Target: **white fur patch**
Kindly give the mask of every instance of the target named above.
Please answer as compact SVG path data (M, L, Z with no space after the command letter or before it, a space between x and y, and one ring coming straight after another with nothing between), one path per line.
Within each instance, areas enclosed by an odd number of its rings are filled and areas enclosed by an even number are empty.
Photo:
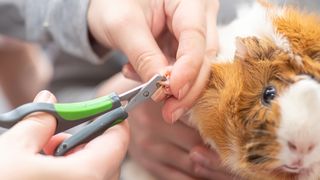
M303 168L314 168L315 164L320 162L320 84L314 80L308 77L302 77L301 80L290 86L278 99L281 115L279 128L277 132L279 142L281 146L281 150L278 156L280 162L284 165L289 165L299 158L303 161ZM290 150L287 142L293 142L299 150L295 151ZM308 151L308 147L312 144L314 144L314 148L312 151Z
M255 3L252 7L248 6L243 6L237 13L238 17L233 22L226 26L220 27L218 28L219 40L219 53L217 58L217 62L225 62L232 61L234 57L236 48L235 41L237 37L247 37L254 36L260 38L267 38L271 40L280 48L289 53L292 52L290 43L287 38L282 35L283 34L278 33L272 23L272 18L276 16L283 16L283 9L269 10L262 6L258 3Z

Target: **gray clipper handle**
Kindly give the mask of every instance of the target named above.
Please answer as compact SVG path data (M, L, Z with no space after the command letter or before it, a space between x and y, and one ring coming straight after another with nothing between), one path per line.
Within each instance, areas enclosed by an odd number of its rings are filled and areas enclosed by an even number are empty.
M114 125L119 123L126 119L128 117L128 113L125 111L123 107L119 107L99 117L69 138L64 141L59 145L55 151L54 155L57 156L62 156L68 152L68 151L81 144L86 143L103 133L106 130Z

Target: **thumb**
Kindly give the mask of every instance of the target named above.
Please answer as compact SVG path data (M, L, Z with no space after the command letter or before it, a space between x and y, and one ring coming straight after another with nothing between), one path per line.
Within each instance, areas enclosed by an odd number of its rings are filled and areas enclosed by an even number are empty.
M10 129L5 135L6 138L8 138L9 142L15 144L15 146L19 146L25 150L35 152L39 152L55 132L56 124L56 119L52 116L46 113L38 112L39 113L34 113L29 116L24 120L20 122ZM34 100L34 102L43 102L52 103L56 102L56 97L48 91L41 91Z

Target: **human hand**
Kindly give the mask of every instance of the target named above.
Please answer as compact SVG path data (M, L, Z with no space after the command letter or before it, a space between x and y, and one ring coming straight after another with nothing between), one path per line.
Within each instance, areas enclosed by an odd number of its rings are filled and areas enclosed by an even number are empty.
M70 154L63 157L54 157L38 153L45 147L45 152L52 154L57 145L69 135L63 134L59 134L52 137L54 133L56 125L56 120L51 116L45 113L34 113L22 121L0 136L0 179L77 179L112 179L117 178L120 164L126 153L129 140L129 135L127 122L122 123L111 128L103 134L91 141L82 148L79 147ZM55 102L55 97L47 91L43 91L35 97L35 102L46 102L51 103Z
M128 120L130 124L131 134L131 139L129 147L129 153L131 158L158 179L179 179L183 180L204 178L205 179L230 179L231 177L224 168L220 167L220 161L217 154L204 146L198 132L193 128L187 125L185 120L178 121L173 124L168 124L164 122L161 116L161 105L152 101L148 101L140 105L131 111L130 110ZM117 75L109 79L101 85L98 91L98 97L114 91L121 93L139 85L140 83L124 78L122 74L117 74Z
M134 69L144 81L149 80L154 74L166 72L170 64L169 60L172 56L176 61L171 68L170 85L170 89L174 96L166 100L163 110L163 116L167 122L174 122L191 107L194 102L198 97L206 84L209 74L211 57L214 57L217 50L216 25L216 18L219 4L217 0L113 0L91 0L88 12L88 19L89 29L94 38L101 44L105 46L120 49L127 55L131 64L124 68L124 72L128 75L133 74L130 69Z
M138 163L154 176L157 179L177 179L181 180L198 179L219 179L223 180L232 179L232 175L223 168L217 153L207 148L203 143L197 131L182 121L178 121L174 124L170 125L164 122L161 116L160 106L152 102L148 102L141 105L129 113L128 121L129 121L131 132L131 139L129 147L129 157Z

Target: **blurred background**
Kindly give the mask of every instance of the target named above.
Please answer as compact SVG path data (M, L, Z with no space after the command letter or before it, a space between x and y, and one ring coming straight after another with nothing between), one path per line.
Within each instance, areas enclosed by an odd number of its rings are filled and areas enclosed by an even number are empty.
M0 91L0 100L1 98L0 105L0 110L1 108L0 112L3 113L1 112L5 112L10 109L8 108L10 107L8 107L6 99L3 95L2 91Z

